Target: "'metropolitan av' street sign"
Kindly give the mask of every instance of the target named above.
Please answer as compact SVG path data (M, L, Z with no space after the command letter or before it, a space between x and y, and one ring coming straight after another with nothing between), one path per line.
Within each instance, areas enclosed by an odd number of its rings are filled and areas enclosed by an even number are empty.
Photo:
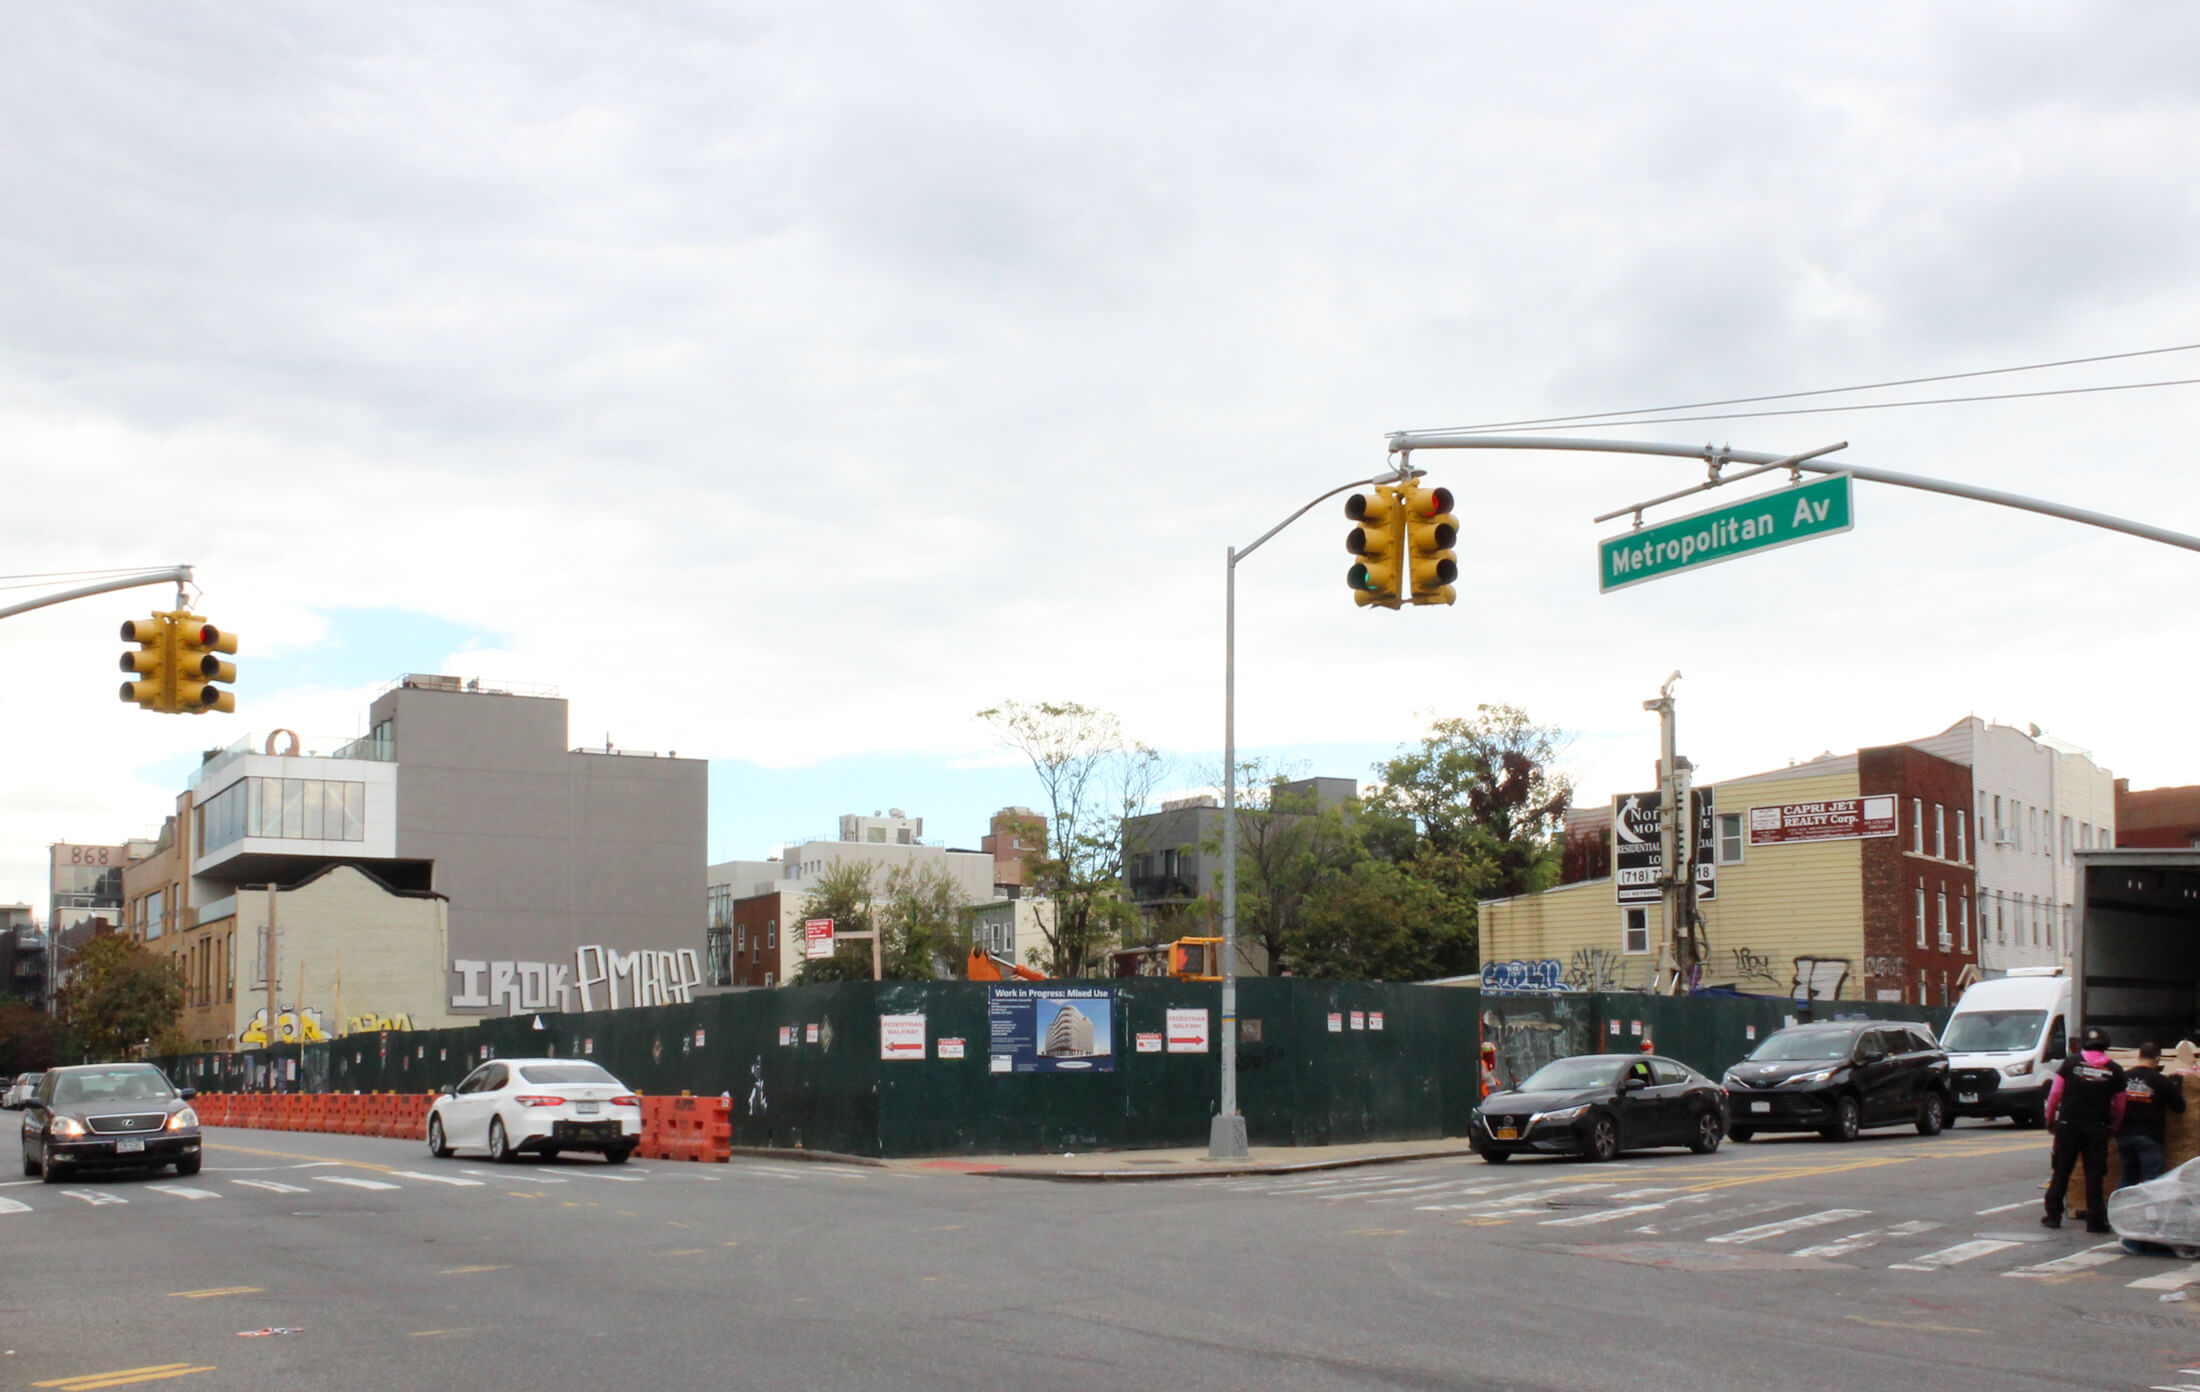
M1607 591L1850 529L1853 525L1852 480L1848 475L1834 475L1730 505L1643 528L1599 542L1599 591Z

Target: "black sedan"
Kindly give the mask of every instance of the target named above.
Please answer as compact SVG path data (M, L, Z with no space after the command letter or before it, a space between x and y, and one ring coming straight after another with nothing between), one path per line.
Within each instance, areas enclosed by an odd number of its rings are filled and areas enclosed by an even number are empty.
M202 1165L199 1117L188 1103L195 1091L175 1088L160 1069L142 1062L57 1068L47 1072L24 1107L22 1147L24 1173L55 1184L85 1169L172 1166L180 1176L197 1175Z
M1572 1155L1595 1161L1609 1161L1625 1150L1681 1145L1703 1155L1717 1150L1727 1131L1727 1096L1718 1084L1678 1061L1654 1055L1585 1055L1556 1060L1533 1073L1514 1088L1491 1093L1478 1107L1470 1134L1471 1144L1487 1163L1502 1163L1516 1154Z

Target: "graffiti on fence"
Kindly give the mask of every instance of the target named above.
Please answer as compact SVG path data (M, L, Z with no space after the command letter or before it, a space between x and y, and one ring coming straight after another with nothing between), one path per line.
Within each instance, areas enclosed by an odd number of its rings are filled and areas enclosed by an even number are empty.
M1522 1002L1485 1010L1482 1014L1482 1038L1497 1045L1499 1085L1511 1087L1540 1067L1559 1058L1590 1051L1586 1024L1556 1001L1546 1008Z
M415 1028L408 1012L391 1015L370 1013L352 1016L346 1019L344 1029L347 1034L390 1031L410 1031Z
M1738 984L1750 982L1760 982L1777 987L1780 983L1770 955L1747 947L1738 947L1731 950L1733 969Z
M1852 969L1849 959L1806 956L1793 958L1794 974L1790 990L1795 999L1838 999L1841 989Z
M1498 963L1485 963L1481 973L1483 988L1496 991L1558 990L1563 988L1562 965L1556 958L1532 961L1520 960Z
M319 1011L313 1007L283 1006L277 1012L275 1042L279 1044L322 1042L329 1038L326 1023ZM265 1046L268 1042L267 1010L264 1006L256 1010L239 1038L239 1045Z

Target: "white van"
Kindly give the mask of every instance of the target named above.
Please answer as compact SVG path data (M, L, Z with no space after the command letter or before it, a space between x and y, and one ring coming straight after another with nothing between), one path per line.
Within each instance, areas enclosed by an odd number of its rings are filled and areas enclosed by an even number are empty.
M1942 1033L1942 1045L1947 1054L1954 1115L2013 1118L2019 1126L2036 1126L2042 1123L2049 1082L2066 1054L2072 995L2071 981L2061 967L2012 969L2006 976L1973 984L1962 996Z

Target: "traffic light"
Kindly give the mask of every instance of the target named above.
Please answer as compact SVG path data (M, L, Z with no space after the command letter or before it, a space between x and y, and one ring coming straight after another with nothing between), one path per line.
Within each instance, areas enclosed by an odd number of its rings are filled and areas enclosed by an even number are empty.
M1411 602L1416 605L1453 604L1456 598L1453 584L1459 572L1456 557L1457 522L1452 513L1453 495L1446 487L1424 488L1416 482L1403 489L1411 583Z
M175 712L176 627L174 615L156 610L149 619L124 620L119 629L122 641L138 644L138 650L121 654L119 669L140 679L120 684L120 699L152 711Z
M209 711L228 713L235 711L234 693L219 688L213 683L235 683L236 667L218 654L234 654L237 650L236 636L179 611L177 634L177 709L197 713Z
M1374 494L1354 494L1346 500L1346 516L1357 524L1347 536L1346 549L1358 558L1348 569L1347 579L1358 605L1398 608L1403 597L1402 569L1404 505L1398 489L1389 485L1377 485Z

